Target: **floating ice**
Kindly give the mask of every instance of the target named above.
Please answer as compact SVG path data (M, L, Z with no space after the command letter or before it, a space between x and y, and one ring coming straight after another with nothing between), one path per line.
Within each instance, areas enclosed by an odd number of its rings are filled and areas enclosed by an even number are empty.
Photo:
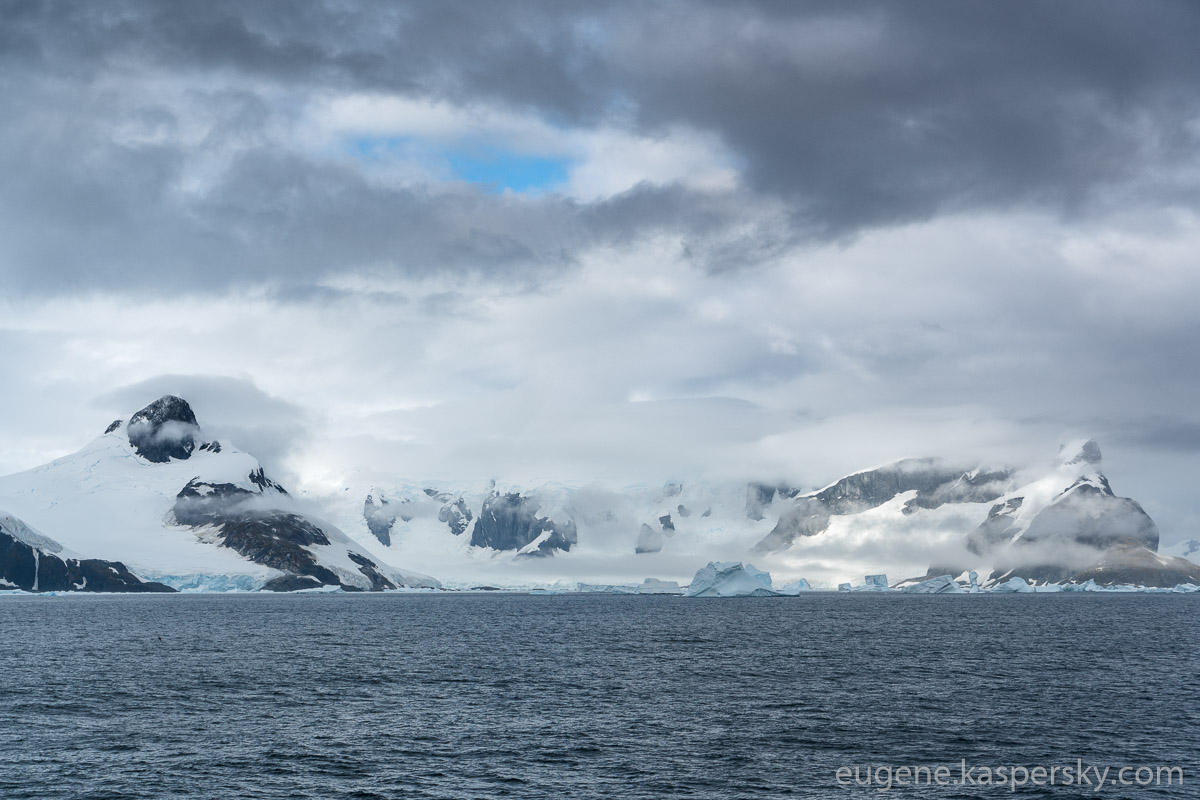
M1100 591L1100 587L1096 583L1094 579L1090 579L1082 584L1063 584L1063 592L1091 592Z
M623 594L635 594L639 592L639 587L631 585L617 584L593 584L580 582L577 586L577 591L581 593L600 593Z
M997 593L1032 593L1036 590L1023 577L1012 577L1007 582L998 585L992 588L990 592Z
M774 591L771 585L770 575L748 564L744 566L741 562L709 562L706 566L699 570L694 577L686 594L690 597L754 597L775 596L779 593Z
M651 578L646 578L642 584L636 589L639 594L656 594L679 595L683 593L682 589L676 581L667 581Z
M803 592L813 591L813 588L806 579L801 579L787 583L777 590L779 594L791 596L797 595Z
M147 572L143 577L150 580L162 583L180 592L189 593L205 593L250 592L259 590L267 580L263 577L251 575L230 575L197 573L180 575L152 574Z
M943 575L905 587L902 591L906 593L921 594L936 594L965 593L964 589L949 575Z

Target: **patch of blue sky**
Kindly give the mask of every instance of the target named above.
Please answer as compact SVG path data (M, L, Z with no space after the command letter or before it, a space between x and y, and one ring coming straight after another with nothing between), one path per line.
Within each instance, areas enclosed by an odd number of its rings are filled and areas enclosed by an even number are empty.
M446 146L410 137L357 137L346 142L347 153L361 161L410 160L423 162L433 174L444 175L446 180L455 180L476 184L486 191L497 193L505 192L532 193L556 189L566 183L574 159L558 155L533 154L493 145L474 145Z

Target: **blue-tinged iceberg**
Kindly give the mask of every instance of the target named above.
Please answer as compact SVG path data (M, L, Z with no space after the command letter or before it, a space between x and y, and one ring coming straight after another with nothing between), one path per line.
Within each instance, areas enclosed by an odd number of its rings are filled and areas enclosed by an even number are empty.
M709 562L706 566L697 571L686 593L687 597L763 597L779 595L772 587L770 575L748 564L743 566L742 562Z
M954 594L967 592L949 574L939 576L905 587L902 591L906 593L919 594Z
M1023 577L1012 577L1007 581L992 588L990 591L994 593L1032 593L1036 590Z

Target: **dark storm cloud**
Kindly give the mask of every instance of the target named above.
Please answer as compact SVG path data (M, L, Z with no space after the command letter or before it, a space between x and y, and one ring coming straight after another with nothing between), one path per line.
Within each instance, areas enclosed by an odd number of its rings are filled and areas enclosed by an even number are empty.
M695 260L709 270L745 266L799 241L825 240L956 211L1035 207L1055 213L1084 214L1123 204L1195 203L1196 186L1181 168L1195 159L1200 87L1200 7L1182 2L985 3L948 1L903 3L411 3L1 3L0 78L8 118L0 133L0 274L14 290L60 292L79 288L172 289L269 280L304 284L338 270L385 267L416 275L435 270L491 272L528 279L568 265L587 246L618 244L664 229L681 236ZM327 91L389 93L459 104L488 104L570 128L616 125L650 136L682 126L718 137L742 166L743 189L715 195L677 186L645 186L599 202L557 197L514 198L462 188L399 186L372 181L345 164L320 159L267 132L296 122L296 105ZM180 115L180 102L205 113L205 129L196 133ZM763 208L782 209L786 219L763 216Z

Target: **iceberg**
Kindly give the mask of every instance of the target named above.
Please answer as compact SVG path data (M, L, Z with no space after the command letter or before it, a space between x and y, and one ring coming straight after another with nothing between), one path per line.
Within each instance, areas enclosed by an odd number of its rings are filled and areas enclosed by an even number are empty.
M638 594L681 595L683 591L679 584L675 581L667 581L651 578L646 578L642 584L636 590Z
M1200 586L1192 584L1180 584L1171 589L1175 593L1189 593L1200 592Z
M848 583L843 583L838 585L838 591L855 592L884 592L891 591L885 574L877 574L865 576L865 583L860 586L853 586Z
M1100 591L1100 587L1096 583L1094 579L1090 579L1084 583L1078 584L1072 583L1068 584L1064 584L1062 588L1064 592L1091 592Z
M772 588L770 575L749 564L743 566L742 562L709 562L706 566L697 571L686 593L687 597L758 597L777 596L778 592Z
M250 575L229 575L197 573L178 575L147 573L148 579L162 583L182 593L208 593L251 592L260 590L266 581L265 577Z
M964 589L949 575L943 575L905 587L902 591L906 593L921 594L932 594L965 593Z
M813 591L813 588L806 579L800 579L788 583L784 585L777 590L779 594L783 595L792 596L798 595L804 592Z
M577 591L581 593L600 593L623 594L634 594L638 592L638 587L629 585L615 584L591 584L582 582L577 585Z
M993 587L990 591L994 593L1032 593L1036 590L1023 578L1019 577L1012 577L1006 582Z

